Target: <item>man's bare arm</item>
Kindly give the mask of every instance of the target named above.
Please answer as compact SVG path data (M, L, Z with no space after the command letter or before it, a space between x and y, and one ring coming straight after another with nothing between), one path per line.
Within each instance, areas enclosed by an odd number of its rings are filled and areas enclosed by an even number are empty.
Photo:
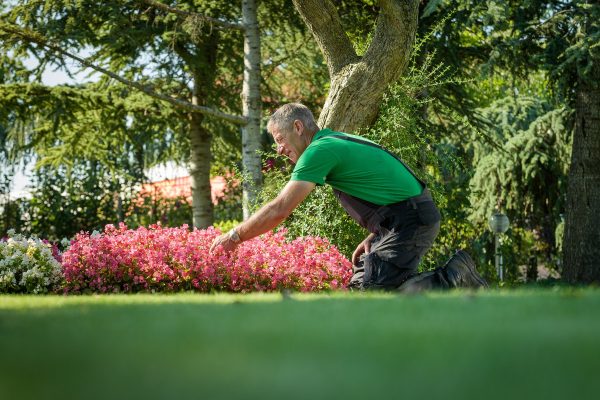
M290 181L279 194L276 198L264 206L260 209L248 219L235 228L242 242L248 240L273 229L289 216L292 212L308 195L315 188L315 183L304 181ZM226 234L215 239L211 247L211 252L217 245L222 245L227 250L235 249L235 244L228 240L229 236Z
M289 181L277 197L260 209L247 220L237 227L236 230L242 240L247 240L269 231L273 229L288 217L293 211L310 193L315 188L315 183L304 181Z

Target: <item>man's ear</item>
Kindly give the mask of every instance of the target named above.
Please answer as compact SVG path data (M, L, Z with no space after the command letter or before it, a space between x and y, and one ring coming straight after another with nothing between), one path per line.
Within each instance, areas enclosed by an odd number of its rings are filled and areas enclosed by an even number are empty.
M294 130L297 135L301 136L304 130L304 126L302 121L298 120L294 120Z

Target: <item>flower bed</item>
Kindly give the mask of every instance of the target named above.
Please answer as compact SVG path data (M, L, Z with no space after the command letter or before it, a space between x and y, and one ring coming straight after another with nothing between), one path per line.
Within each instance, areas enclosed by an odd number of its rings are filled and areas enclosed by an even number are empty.
M285 288L302 291L313 291L342 288L346 286L352 274L350 262L332 245L325 239L314 237L303 237L290 241L285 240L285 231L270 233L243 243L233 253L225 253L220 247L212 254L208 254L212 240L220 234L215 228L189 230L186 225L180 228L163 228L157 225L132 231L122 224L118 228L108 224L103 233L92 235L85 233L78 234L62 257L63 270L65 277L64 292L118 292L195 290L205 292L214 290L240 292L281 290Z
M60 264L53 254L57 249L47 242L34 238L26 238L21 235L15 235L14 232L9 232L9 237L5 240L0 240L0 293L44 293L59 289L63 277Z

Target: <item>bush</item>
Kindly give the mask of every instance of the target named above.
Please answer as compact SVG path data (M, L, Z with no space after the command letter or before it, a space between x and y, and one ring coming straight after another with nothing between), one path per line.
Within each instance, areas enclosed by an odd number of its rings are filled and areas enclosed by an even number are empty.
M66 280L65 292L118 292L194 290L204 292L219 290L235 292L266 291L285 289L312 291L342 288L346 286L352 274L350 262L341 255L339 251L326 240L316 237L303 237L287 242L284 231L272 233L244 242L233 253L226 253L219 247L213 254L209 254L210 244L221 233L212 227L204 230L195 229L191 231L185 226L178 228L164 228L159 225L131 230L122 223L118 228L107 224L104 234L79 233L63 256L63 269Z
M164 226L176 227L185 224L192 224L193 220L192 213L192 206L185 196L181 196L173 198L167 198L160 195L154 195L142 192L136 200L131 202L130 208L127 210L124 221L127 225L132 227L147 226L158 223Z
M71 167L62 166L56 167L45 166L35 171L32 177L31 190L31 198L23 202L20 220L14 227L29 234L55 241L65 237L72 237L81 230L90 231L100 229L107 224L123 220L135 192L135 182L129 176L114 174L96 161L77 163Z
M9 231L9 238L0 241L0 292L7 293L44 293L59 289L63 277L60 264L53 254L51 245L36 238L26 238L21 235L14 235L13 231Z

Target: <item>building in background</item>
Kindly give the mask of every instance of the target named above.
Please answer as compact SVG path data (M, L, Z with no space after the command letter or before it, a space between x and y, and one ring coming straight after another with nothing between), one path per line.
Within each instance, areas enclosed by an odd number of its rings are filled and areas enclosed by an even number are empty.
M149 196L153 198L174 199L185 199L190 205L192 201L191 184L191 178L189 175L151 182L143 184L140 193L141 196ZM212 202L216 205L221 198L225 197L227 185L227 181L225 177L221 176L217 176L210 179L211 191L211 196Z

